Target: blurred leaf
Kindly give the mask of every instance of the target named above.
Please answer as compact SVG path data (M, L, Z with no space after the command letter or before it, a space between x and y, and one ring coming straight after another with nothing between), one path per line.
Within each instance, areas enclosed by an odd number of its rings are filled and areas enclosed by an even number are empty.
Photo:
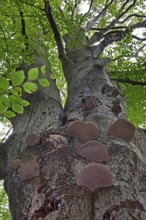
M28 78L30 81L33 80L37 79L39 74L38 69L39 68L33 68L29 70L28 73Z
M41 72L44 76L46 73L46 65L43 65L41 68Z
M9 84L8 80L4 77L0 77L0 88L4 89L2 90L7 90L9 86Z
M17 113L20 114L21 114L25 111L24 110L23 106L22 106L18 104L12 104L12 110Z
M24 72L22 71L18 71L14 73L13 73L11 77L12 85L14 86L18 86L22 84L25 78Z
M44 87L50 86L49 85L49 81L46 79L40 79L38 80L40 85Z
M27 82L25 83L24 83L23 87L26 92L30 94L37 91L38 88L36 84L32 82Z
M14 112L7 110L4 114L6 118L11 118L16 116L16 114Z

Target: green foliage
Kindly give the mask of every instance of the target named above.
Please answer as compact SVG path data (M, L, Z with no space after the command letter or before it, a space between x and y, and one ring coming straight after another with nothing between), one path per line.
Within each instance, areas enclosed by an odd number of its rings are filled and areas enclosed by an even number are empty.
M10 215L8 207L8 199L3 187L3 183L4 182L0 181L0 219L3 220L10 220Z

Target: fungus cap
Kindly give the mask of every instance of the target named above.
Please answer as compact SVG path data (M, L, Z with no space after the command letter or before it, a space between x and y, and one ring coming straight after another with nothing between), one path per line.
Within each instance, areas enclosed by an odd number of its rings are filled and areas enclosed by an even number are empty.
M40 140L40 135L34 134L32 134L34 133L30 134L27 136L26 141L27 145L31 147L37 145L35 144L39 144Z
M100 132L99 130L93 123L89 122L85 123L79 120L74 122L68 127L67 134L68 132L68 134L77 138L84 143L88 141L93 140L100 137Z
M120 119L118 120L111 125L108 131L109 134L112 135L117 136L124 139L128 141L130 141L134 138L135 128L132 123L129 122L123 119Z
M40 175L39 164L33 161L29 161L26 163L22 164L18 170L18 174L21 180L24 180L39 176Z
M87 99L84 104L85 108L88 109L93 109L95 106L94 102L92 100L88 99Z
M82 145L81 145L78 151L79 155L83 156L84 157L90 162L105 162L109 161L110 157L108 152L106 148L100 143L96 141L90 141L86 143Z
M81 171L79 175L77 180L77 184L78 186L82 185L88 187L91 192L96 191L94 190L100 187L107 187L112 185L113 183L113 179L111 171L104 165L103 164L95 163L91 163L87 165L81 170Z

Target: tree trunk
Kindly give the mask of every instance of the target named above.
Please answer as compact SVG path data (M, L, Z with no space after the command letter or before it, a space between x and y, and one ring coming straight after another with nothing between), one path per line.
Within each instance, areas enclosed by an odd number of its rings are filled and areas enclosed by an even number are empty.
M23 116L17 116L12 123L14 127L14 132L7 142L7 174L5 180L6 191L9 197L9 201L11 214L13 220L48 220L61 220L65 219L74 220L114 220L132 219L142 220L146 219L145 208L146 210L146 187L145 182L146 176L144 160L144 149L145 145L144 134L139 130L135 130L135 135L130 141L121 137L111 134L109 130L110 126L119 119L126 121L125 108L125 100L116 88L114 88L105 72L105 66L108 59L98 59L93 57L92 50L85 46L79 49L72 50L67 53L67 58L62 59L63 69L68 86L68 96L64 112L62 109L60 102L59 94L54 82L50 81L50 88L40 88L38 92L28 97L32 105L27 108ZM77 185L77 180L80 173L90 162L85 158L78 154L79 147L85 143L94 139L107 149L111 159L106 163L106 167L110 169L113 177L113 185L106 187L101 187L92 192L86 187ZM88 138L84 141L76 136L70 134L69 127L75 121L89 122L99 130L99 136ZM44 61L40 61L36 60L36 65L43 65ZM51 70L48 63L45 62L47 66L49 75Z

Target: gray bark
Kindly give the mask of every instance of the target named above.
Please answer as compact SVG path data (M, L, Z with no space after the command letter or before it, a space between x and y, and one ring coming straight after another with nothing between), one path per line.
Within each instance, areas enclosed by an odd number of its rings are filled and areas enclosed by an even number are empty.
M35 94L30 96L31 106L27 108L24 115L20 117L16 117L13 122L14 128L14 132L7 142L8 149L7 152L7 176L5 179L6 190L9 197L10 210L13 220L33 220L37 219L41 220L61 220L65 219L74 220L106 220L110 219L121 220L125 219L130 220L134 219L138 220L142 220L146 219L145 208L146 210L146 189L145 182L146 176L144 160L145 136L140 130L136 130L135 136L131 142L109 135L108 130L112 123L119 119L126 119L125 110L125 101L122 95L118 94L117 89L113 87L105 71L105 60L95 59L89 47L85 47L67 52L67 58L62 59L63 70L65 75L68 86L68 96L64 112L62 109L57 89L53 81L48 89L41 89ZM71 122L76 120L80 120L84 122L90 122L97 126L100 130L101 136L97 141L103 144L107 149L110 155L110 161L105 165L111 170L114 181L112 186L105 188L100 188L91 193L87 187L77 186L76 180L79 173L89 162L78 154L78 149L82 143L78 139L67 134L67 129ZM39 174L35 177L24 180L20 178L20 168L28 161L35 161L39 166ZM30 133L40 134L41 140L35 146L29 147L26 143L26 139ZM121 111L113 111L113 101L120 100ZM12 160L21 159L21 165L15 169L12 168ZM91 109L85 108L85 101L91 99L95 106ZM48 73L50 69L48 65Z

